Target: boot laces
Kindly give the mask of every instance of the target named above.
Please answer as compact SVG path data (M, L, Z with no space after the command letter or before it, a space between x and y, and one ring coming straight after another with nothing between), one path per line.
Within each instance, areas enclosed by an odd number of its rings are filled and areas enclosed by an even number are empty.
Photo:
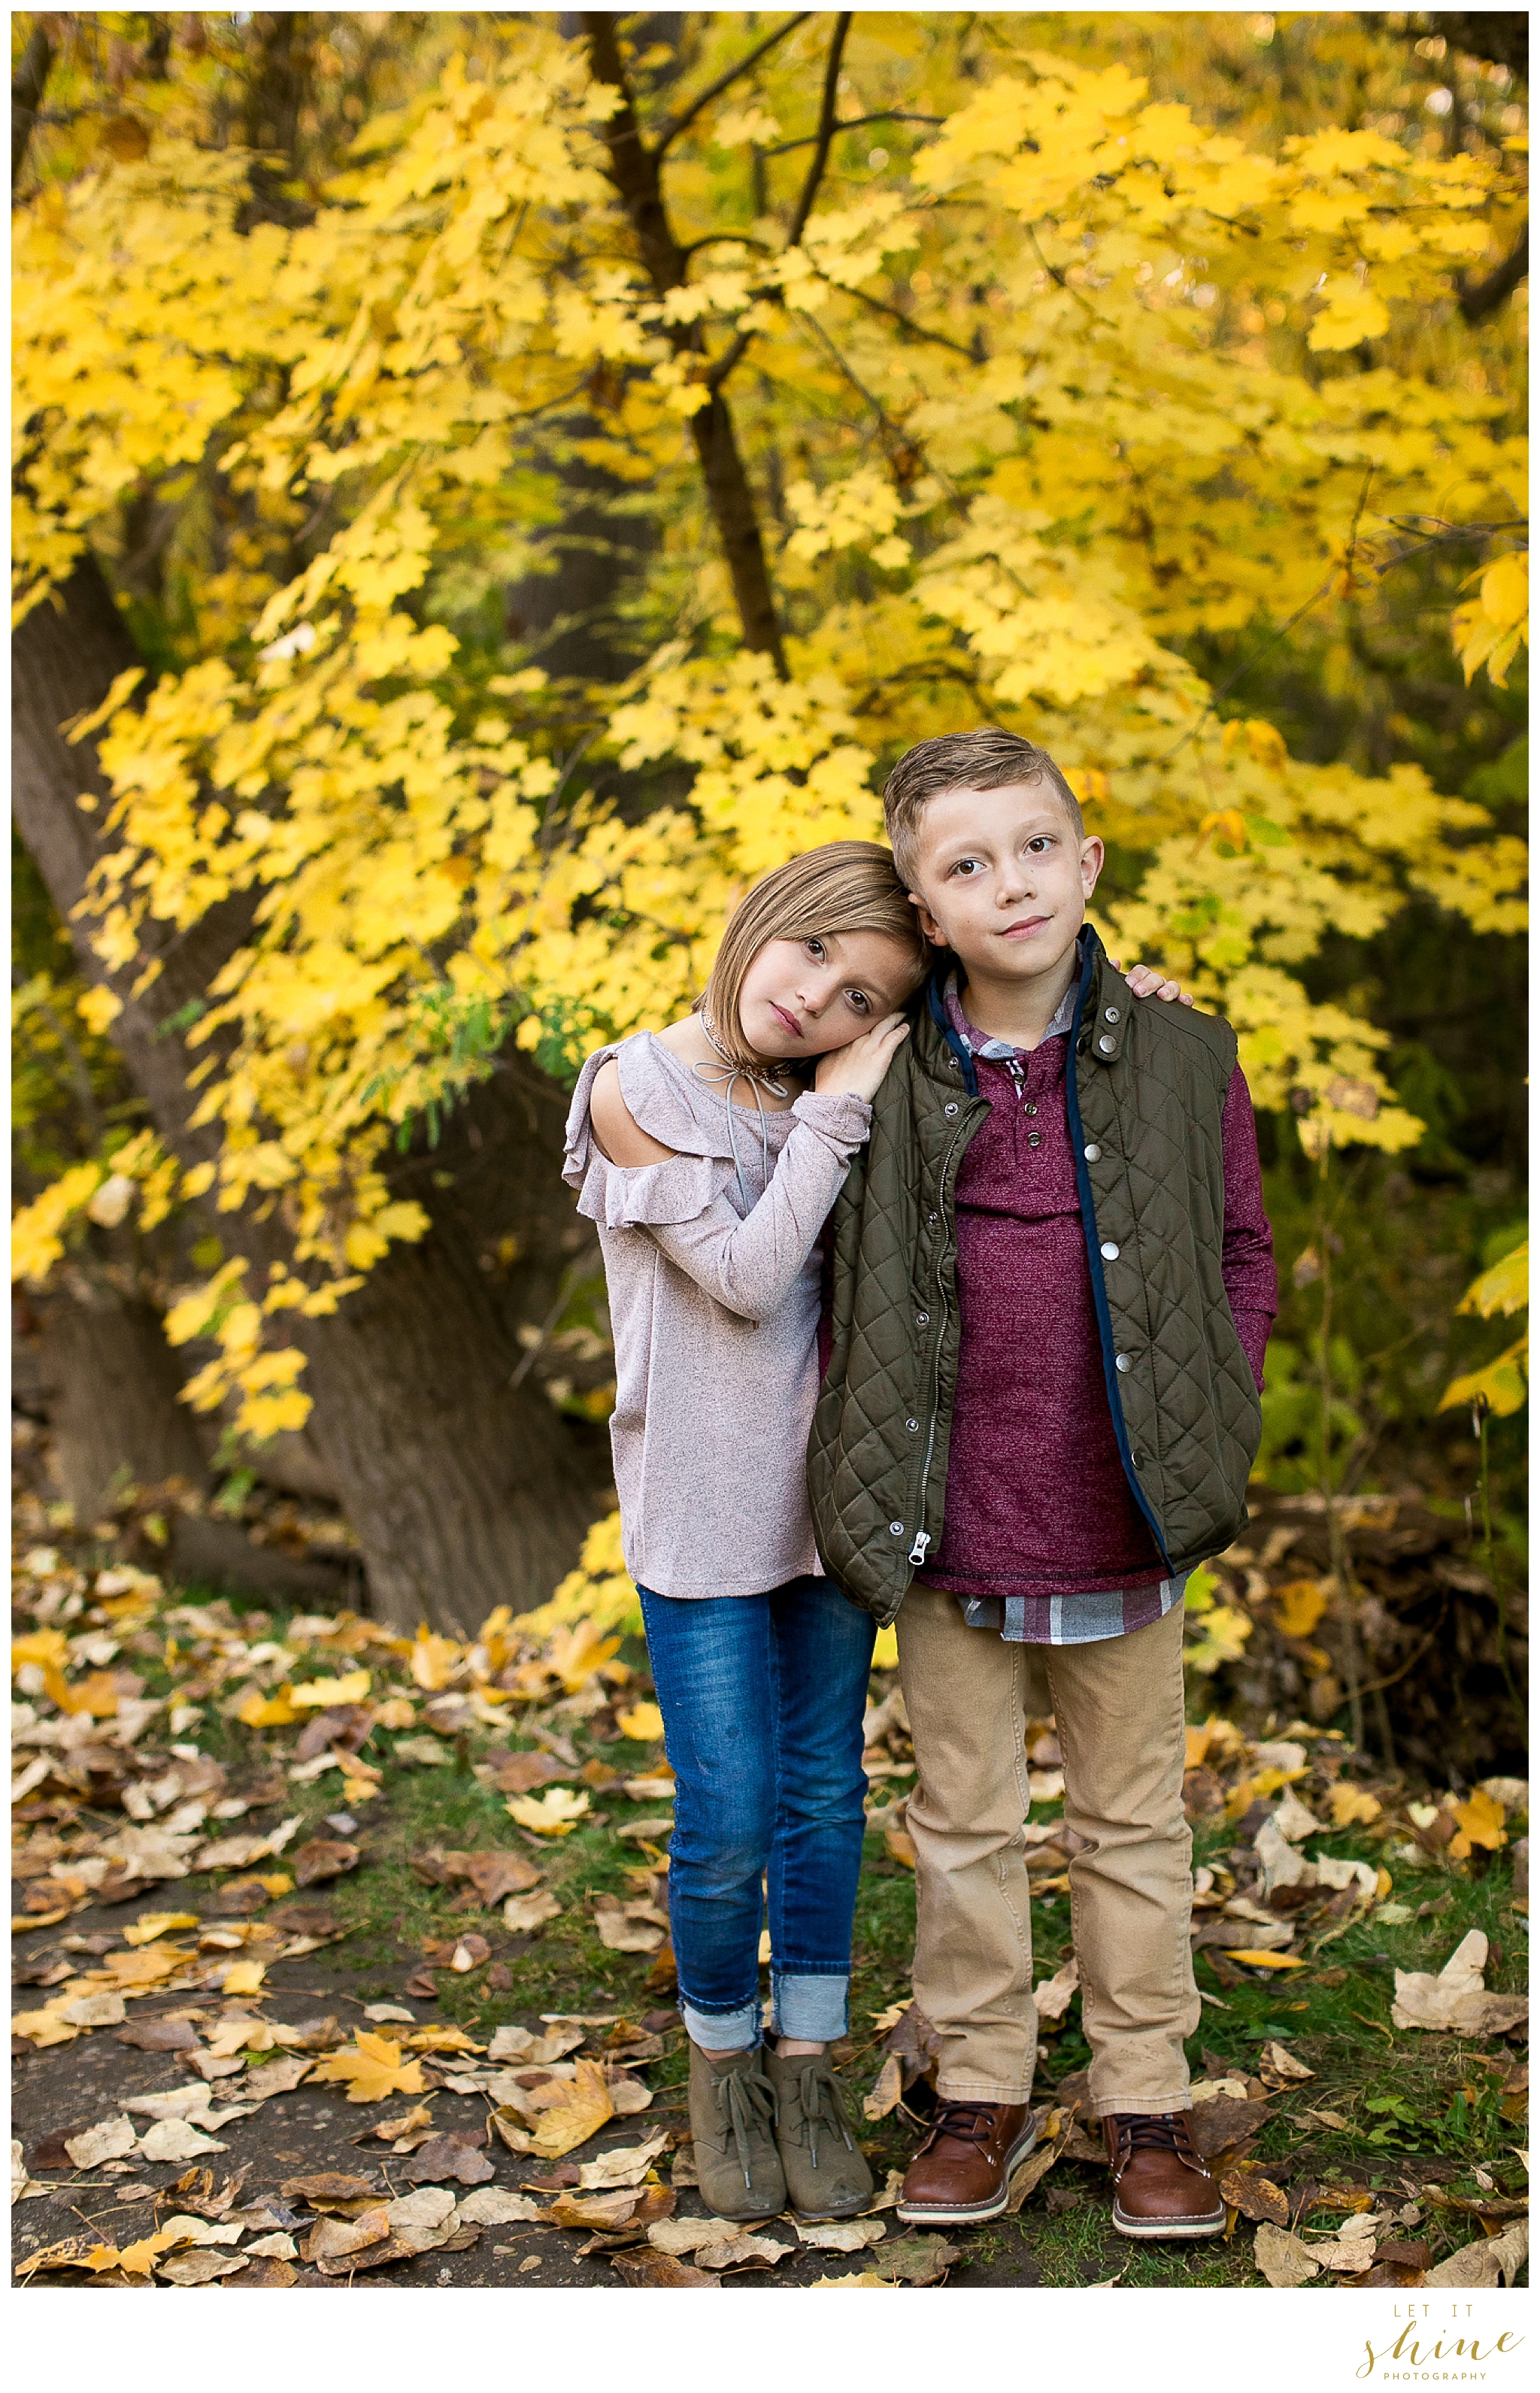
M818 2135L820 2127L840 2137L847 2151L855 2149L839 2084L827 2060L815 2057L798 2074L798 2095L807 2128L812 2167L817 2168Z
M995 2128L994 2106L977 2102L943 2100L930 2136L922 2149L928 2151L944 2137L982 2150L986 2146Z
M1125 2165L1138 2151L1147 2150L1172 2152L1184 2163L1190 2159L1186 2113L1179 2112L1168 2114L1116 2114L1116 2120L1121 2160Z
M750 2188L755 2137L763 2144L773 2133L773 2093L761 2071L734 2071L718 2081L716 2091L730 2125L746 2188Z

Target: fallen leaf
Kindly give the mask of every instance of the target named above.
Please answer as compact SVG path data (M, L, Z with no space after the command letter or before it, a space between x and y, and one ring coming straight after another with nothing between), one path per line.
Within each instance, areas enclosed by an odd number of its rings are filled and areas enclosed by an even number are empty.
M141 2049L176 2051L195 2049L199 2042L197 2032L187 2019L166 2018L133 2023L124 2028L115 2040L121 2044Z
M279 2058L249 2071L241 2090L243 2099L261 2102L295 2089L310 2073L314 2064L309 2059L295 2054Z
M134 2150L137 2138L132 2121L125 2115L120 2115L65 2139L64 2148L74 2166L81 2169L92 2169L107 2160L122 2158Z
M294 2259L297 2255L297 2246L293 2234L281 2230L254 2241L244 2248L248 2258L276 2258Z
M303 1708L323 1709L338 1706L351 1706L362 1703L369 1693L372 1674L364 1668L340 1678L318 1679L294 1689L289 1697L290 1704L296 1711Z
M495 2177L495 2167L480 2147L478 2136L474 2141L453 2133L437 2134L423 2144L402 2168L401 2174L413 2184L441 2184L450 2179L471 2186L486 2184Z
M312 1838L297 1850L292 1858L296 1885L301 1888L330 1880L357 1867L360 1858L360 1850L357 1845L338 1840Z
M663 1737L664 1730L661 1710L655 1702L642 1700L616 1716L616 1724L623 1735L633 1742L654 1743Z
M489 1909L509 1896L522 1894L538 1884L541 1874L528 1860L510 1851L489 1851L472 1854L465 1874L485 1905Z
M503 1904L502 1917L505 1927L515 1933L532 1933L550 1920L561 1915L561 1905L548 1890L511 1898Z
M1300 2286L1321 2273L1321 2265L1301 2238L1275 2225L1264 2222L1258 2229L1255 2244L1255 2257L1259 2271L1272 2287L1290 2288Z
M1391 2011L1392 2024L1401 2029L1435 2029L1476 2037L1502 2032L1528 2019L1528 1997L1486 1993L1482 1974L1488 1955L1487 1938L1479 1929L1468 1931L1439 1973L1395 1971L1395 1990Z
M609 2256L611 2267L630 2283L669 2289L718 2288L720 2278L645 2243Z
M795 2220L798 2237L803 2244L815 2249L849 2253L866 2249L883 2242L886 2230L881 2217L865 2217L848 2220L810 2223Z
M1339 1830L1358 1823L1369 1824L1380 1816L1382 1807L1379 1799L1363 1788L1339 1781L1329 1790L1334 1828Z
M574 2084L562 2088L563 2099L545 2110L532 2138L532 2149L548 2158L558 2158L589 2139L615 2112L615 2106L601 2066L581 2059L576 2063Z
M180 2257L159 2261L154 2271L162 2279L180 2286L196 2286L236 2275L248 2268L247 2256L222 2253L216 2250L198 2250Z
M280 2186L281 2197L286 2201L298 2201L312 2204L322 2202L346 2202L363 2199L378 2202L380 2189L372 2180L347 2174L324 2172L289 2179Z
M655 2136L640 2145L612 2150L580 2166L579 2184L583 2190L592 2190L639 2184L667 2148L668 2138L666 2130L659 2130Z
M878 2266L870 2274L877 2283L902 2282L920 2287L942 2284L949 2269L963 2256L961 2250L933 2234L908 2236L885 2244L876 2256Z
M331 2278L352 2275L359 2270L397 2264L418 2256L418 2248L414 2240L388 2235L382 2240L370 2244L358 2251L322 2258L316 2264L321 2276Z
M450 1956L450 1965L451 1971L460 1975L467 1974L480 1967L490 1957L490 1948L485 1939L475 1933L457 1940Z
M124 1942L131 1946L137 1947L154 1941L169 1931L195 1928L200 1925L199 1915L182 1912L144 1913L135 1923L122 1931Z
M606 2070L607 2083L614 2114L618 2116L634 2115L649 2108L653 2099L651 2089L621 2069L610 2067Z
M222 1991L226 1996L251 1995L258 1991L266 1975L265 1964L244 1960L232 1965L223 1975Z
M1055 1974L1034 1990L1033 2002L1038 2020L1055 2020L1064 2017L1073 1994L1079 1985L1077 1959L1073 1955Z
M596 1908L594 1916L596 1929L601 1942L607 1949L624 1953L655 1953L665 1939L666 1924L656 1924L651 1906L644 1903L622 1906L616 1903Z
M314 2265L323 2259L346 2256L390 2237L391 2224L386 2204L377 2203L354 2218L323 2216L317 2220L307 2238L301 2253L307 2264Z
M533 2222L541 2216L540 2204L530 2196L508 2192L489 2186L467 2194L458 2204L456 2214L460 2219L484 2226L499 2225L521 2221Z
M873 2086L863 2101L863 2113L867 2120L875 2122L888 2115L898 2104L902 2098L904 2088L901 2064L897 2056L890 2054L884 2061Z
M1226 2204L1252 2221L1265 2221L1286 2230L1289 2223L1289 2203L1282 2190L1259 2172L1238 2166L1224 2173L1220 2181L1220 2195Z
M416 2023L415 2014L405 2007L388 2002L378 2002L365 2006L364 2016L375 2024L399 2023L414 2027Z
M1280 2043L1274 2040L1264 2044L1261 2056L1264 2071L1271 2069L1280 2080L1291 2083L1301 2083L1312 2080L1317 2073L1301 2062Z
M1041 2143L1013 2170L1009 2182L1006 2208L1009 2215L1017 2215L1027 2199L1059 2157L1061 2148L1055 2143Z
M562 2192L556 2196L543 2216L550 2223L566 2228L594 2229L612 2232L628 2223L643 2198L639 2188L622 2188L612 2190L585 2193ZM679 2248L693 2249L688 2243Z
M539 1798L530 1796L509 1798L504 1809L519 1824L542 1836L563 1837L570 1833L590 1810L592 1798L586 1790L580 1792L567 1786L552 1786Z
M420 2063L415 2059L403 2062L399 2045L363 2031L356 2031L353 2048L330 2055L319 2064L315 2072L316 2081L328 2080L348 2084L348 2101L374 2102L393 2094L418 2095L424 2090Z
M1229 1960L1256 1968L1286 1970L1308 1967L1304 1960L1286 1954L1247 1947L1237 1948L1227 1945L1221 1948Z
M503 1795L526 1795L535 1788L569 1774L568 1771L549 1755L538 1752L519 1752L492 1759L493 1785Z
M159 2162L186 2160L228 2149L226 2144L210 2137L186 2119L171 2117L156 2121L140 2139L138 2149L146 2159Z

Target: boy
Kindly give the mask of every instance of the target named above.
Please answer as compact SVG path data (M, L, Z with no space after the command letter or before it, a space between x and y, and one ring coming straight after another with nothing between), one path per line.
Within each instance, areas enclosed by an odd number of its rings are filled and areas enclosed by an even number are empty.
M988 727L925 741L899 761L885 792L889 839L938 961L829 1223L830 1356L810 1444L810 1484L820 1555L846 1593L898 1629L900 1669L919 1772L907 1822L917 1850L918 1925L913 1994L941 2038L936 2124L907 2171L898 2216L911 2225L970 2223L1001 2212L1011 2169L1028 2150L1036 2029L1025 1857L1024 1646L1044 1645L1065 1774L1065 1824L1082 1838L1069 1867L1093 2112L1103 2121L1118 2230L1138 2237L1220 2234L1225 2208L1191 2140L1185 2042L1200 2019L1189 1948L1191 1836L1183 1813L1182 1598L1188 1573L1239 1535L1259 1432L1261 1363L1277 1294L1249 1100L1228 1025L1173 1005L1135 1005L1083 917L1104 856L1052 759L1016 735Z

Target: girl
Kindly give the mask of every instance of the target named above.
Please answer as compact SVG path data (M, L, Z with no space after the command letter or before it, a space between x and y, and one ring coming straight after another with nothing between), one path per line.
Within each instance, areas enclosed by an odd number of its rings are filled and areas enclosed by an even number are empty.
M696 1011L658 1036L643 1031L587 1060L568 1127L567 1177L602 1239L616 1349L617 1399L611 1428L627 1566L637 1584L677 1796L669 1881L672 1932L690 2045L690 2112L702 2196L715 2216L753 2216L844 2215L865 2207L874 2189L825 2048L844 2032L853 1917L864 1829L863 1720L875 1626L821 1575L806 1501L804 1457L816 1396L821 1229L870 1120L869 1102L907 1028L899 1012L927 969L917 917L885 848L849 840L793 859L756 884L735 912ZM761 2048L758 1952L767 1873L776 2049Z
M847 840L790 860L751 889L734 914L697 1008L659 1035L642 1031L586 1061L568 1117L565 1177L600 1232L616 1344L617 1397L611 1431L627 1566L637 1586L677 1795L669 1881L671 1927L690 2049L690 2114L701 2194L714 2215L837 2216L864 2209L874 2189L826 2047L845 2032L854 1909L864 1834L863 1729L875 1624L821 1574L804 1489L805 1451L816 1398L821 1229L870 1121L870 1102L908 1028L900 1013L931 961L888 850ZM762 2047L757 1955L767 1877L775 2046ZM1142 971L1140 993L1178 991Z

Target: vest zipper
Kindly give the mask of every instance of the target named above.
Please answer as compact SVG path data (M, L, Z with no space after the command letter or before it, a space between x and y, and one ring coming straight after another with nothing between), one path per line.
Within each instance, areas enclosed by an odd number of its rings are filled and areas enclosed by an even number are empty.
M944 1280L938 1269L936 1301L941 1315L933 1349L932 1386L927 1433L919 1494L919 1527L907 1559L912 1566L922 1566L931 1537L924 1526L930 1471L933 1455L939 1404L940 1349L946 1327L947 1310ZM946 1183L951 1165L966 1132L959 1129L945 1159L939 1191L945 1221Z

